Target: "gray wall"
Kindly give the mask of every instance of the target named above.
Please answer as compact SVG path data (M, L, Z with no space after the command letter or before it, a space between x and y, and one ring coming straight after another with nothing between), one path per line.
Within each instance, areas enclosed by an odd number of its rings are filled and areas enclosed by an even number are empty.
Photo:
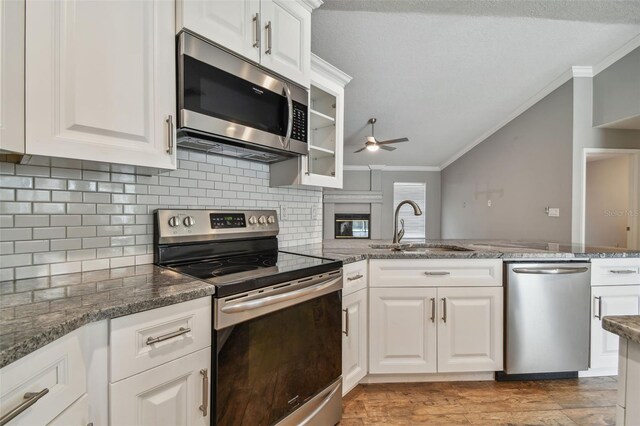
M581 242L584 238L582 226L583 217L584 185L583 178L584 174L585 148L616 149L640 149L640 130L625 130L596 128L592 127L593 119L593 78L582 77L573 79L574 102L573 107L573 168L572 191L572 241Z
M631 156L620 156L612 158L593 161L588 162L586 166L586 196L585 211L586 215L585 240L586 244L598 246L627 247L627 230L630 208L630 166Z
M281 222L279 241L283 247L322 241L322 193L320 189L269 188L269 165L194 152L178 150L178 169L152 176L136 175L134 167L45 157L35 157L32 166L0 162L0 281L94 270L148 263L152 263L153 211L158 208L278 209L282 204L288 208L289 220ZM317 218L312 218L312 211L317 212Z
M572 123L573 83L569 81L550 94L442 171L442 238L496 238L568 241L571 236ZM550 218L544 213L547 206L560 208L560 218ZM493 205L488 206L489 199Z
M640 47L639 47L601 72L593 78L593 90L594 94L593 111L593 126L599 126L614 122L631 117L640 115Z
M371 173L381 173L383 199L381 224L372 224L372 226L380 226L382 239L392 239L393 231L393 216L394 212L393 201L393 182L417 182L426 183L426 203L427 207L424 216L426 223L426 238L431 239L439 239L441 235L441 215L440 172L436 171L375 171L345 171L344 178L344 190L371 190ZM346 212L350 208L356 212L361 211L354 205L343 205L336 205L336 211Z

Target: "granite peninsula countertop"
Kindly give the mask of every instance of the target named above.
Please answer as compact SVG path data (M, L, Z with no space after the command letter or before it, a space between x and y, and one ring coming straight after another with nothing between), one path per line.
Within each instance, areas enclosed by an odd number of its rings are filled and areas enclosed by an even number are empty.
M626 316L607 316L603 317L602 326L604 329L623 338L631 341L640 344L640 315L628 315Z
M341 260L346 264L367 259L492 259L515 260L583 259L592 258L624 258L629 257L640 258L640 251L606 247L595 247L575 244L534 241L478 240L403 240L401 245L418 251L393 251L386 247L391 244L389 240L372 240L339 239L335 240L326 240L321 244L305 245L281 249L290 252ZM452 246L458 249L446 250Z
M153 265L136 266L21 280L0 282L0 368L9 364L88 323L105 319L118 317L215 294L215 288L207 283L179 273Z

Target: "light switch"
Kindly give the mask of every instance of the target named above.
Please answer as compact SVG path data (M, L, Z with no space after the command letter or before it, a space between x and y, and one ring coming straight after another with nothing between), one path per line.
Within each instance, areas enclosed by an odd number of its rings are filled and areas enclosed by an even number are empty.
M560 215L560 209L558 208L553 208L549 207L548 210L548 216L551 217L559 217Z

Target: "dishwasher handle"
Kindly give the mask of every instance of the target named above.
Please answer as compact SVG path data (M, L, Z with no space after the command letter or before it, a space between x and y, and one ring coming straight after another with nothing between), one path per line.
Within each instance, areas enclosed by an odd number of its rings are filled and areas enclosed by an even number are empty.
M589 271L589 267L544 267L528 268L513 268L513 272L519 274L549 274L553 275L568 274L573 274L584 273Z

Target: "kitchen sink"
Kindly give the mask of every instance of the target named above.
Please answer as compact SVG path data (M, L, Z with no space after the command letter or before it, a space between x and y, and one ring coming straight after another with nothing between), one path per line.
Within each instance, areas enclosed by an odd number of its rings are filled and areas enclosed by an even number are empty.
M386 244L374 244L369 246L378 249L388 249L395 252L418 253L430 253L453 252L469 252L474 250L459 246L454 245L432 244L418 244L412 245L404 244L406 245Z

